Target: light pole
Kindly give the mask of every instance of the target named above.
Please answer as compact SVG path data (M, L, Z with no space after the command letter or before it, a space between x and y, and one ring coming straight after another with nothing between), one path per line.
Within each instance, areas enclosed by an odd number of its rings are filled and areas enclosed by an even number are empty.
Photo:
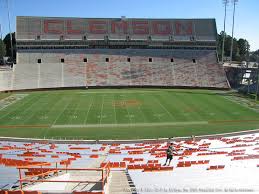
M1 29L1 24L0 24L0 41L1 41L1 46L2 48L0 48L3 51L4 50L4 43L3 43L3 39L2 39L2 29ZM3 55L2 54L0 55L0 60L2 60L4 58L4 54ZM2 56L1 56L2 55Z
M233 17L232 30L232 34L231 47L230 58L232 64L233 56L233 44L234 32L235 18L235 13L236 5L238 1L239 0L232 0L234 8L233 11Z
M9 28L10 39L11 51L11 61L13 64L13 47L12 34L11 30L10 17L9 5L9 1L7 0L6 1L8 14L8 18Z
M246 43L246 73L248 68L249 70L249 44L247 40ZM250 84L251 74L250 72L248 79L248 89L247 93L250 94Z
M222 51L222 65L224 62L224 54L225 40L225 32L226 20L226 16L227 6L229 2L229 0L223 0L223 3L225 7L224 20L224 31L223 36Z

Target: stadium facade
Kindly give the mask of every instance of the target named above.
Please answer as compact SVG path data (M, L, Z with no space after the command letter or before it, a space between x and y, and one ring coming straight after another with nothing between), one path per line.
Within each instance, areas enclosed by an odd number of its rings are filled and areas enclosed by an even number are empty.
M16 35L17 45L17 62L11 80L7 83L9 88L13 90L44 88L77 87L120 86L149 86L223 88L229 87L223 67L218 63L217 50L217 32L215 19L156 19L104 18L68 18L46 17L35 17L17 16L17 23Z

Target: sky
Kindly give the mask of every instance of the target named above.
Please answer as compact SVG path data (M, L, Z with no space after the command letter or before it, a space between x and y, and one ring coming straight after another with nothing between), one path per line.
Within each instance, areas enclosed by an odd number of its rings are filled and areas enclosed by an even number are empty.
M3 36L9 32L7 8L7 1L9 1L10 16L11 24L11 30L15 32L15 20L16 16L46 16L67 17L110 18L115 18L125 16L128 18L215 18L216 20L218 33L223 30L224 18L224 8L222 0L0 0L0 22ZM236 9L236 19L234 36L238 38L244 38L248 40L251 46L251 51L259 50L259 0L239 0ZM231 2L227 8L227 13L226 32L231 35L232 23L233 4Z

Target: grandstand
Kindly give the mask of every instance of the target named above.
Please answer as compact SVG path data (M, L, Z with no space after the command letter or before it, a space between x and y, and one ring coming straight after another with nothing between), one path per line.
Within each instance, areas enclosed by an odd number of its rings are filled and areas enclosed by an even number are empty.
M0 168L1 172L5 172L6 176L0 176L0 189L13 189L7 193L29 194L33 191L36 193L54 193L109 194L114 194L118 193L123 194L135 193L146 194L151 192L156 193L195 192L200 192L204 191L209 192L258 192L258 172L259 168L258 161L259 156L258 153L259 134L251 131L250 134L234 134L228 137L226 133L220 137L199 137L195 140L184 138L174 139L174 147L177 152L172 162L171 166L163 166L167 144L165 140L155 141L142 141L141 143L131 142L126 143L104 142L95 143L90 141L86 142L74 141L70 141L69 144L63 144L59 142L36 141L32 142L0 142ZM100 172L108 176L102 176ZM104 179L103 186L100 184Z
M217 31L214 19L136 19L120 18L108 19L86 18L60 18L38 17L24 17L18 16L16 37L17 43L17 62L15 66L13 76L4 76L5 82L14 84L6 84L3 90L15 90L70 87L112 87L116 86L125 87L143 87L147 86L170 87L229 88L229 86L222 66L218 62L216 50L216 37Z

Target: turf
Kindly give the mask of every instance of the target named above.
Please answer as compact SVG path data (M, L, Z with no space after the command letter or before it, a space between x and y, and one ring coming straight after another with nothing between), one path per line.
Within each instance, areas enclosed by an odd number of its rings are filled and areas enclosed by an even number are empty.
M28 137L37 138L98 139L121 139L144 138L151 138L208 134L228 132L259 128L259 113L235 102L225 98L225 96L214 91L200 90L153 89L98 89L94 90L76 90L33 92L29 92L26 97L8 106L0 111L0 136Z

